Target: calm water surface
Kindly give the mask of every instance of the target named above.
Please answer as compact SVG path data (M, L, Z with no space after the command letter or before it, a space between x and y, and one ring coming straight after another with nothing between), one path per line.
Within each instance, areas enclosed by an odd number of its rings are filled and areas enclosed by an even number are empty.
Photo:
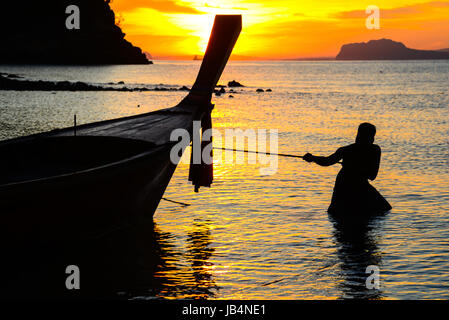
M220 81L224 84L234 79L246 85L240 92L214 97L214 128L279 129L279 152L303 155L306 151L327 156L340 146L353 143L358 123L368 120L378 126L376 141L383 149L380 173L373 185L389 200L394 209L386 216L371 221L367 228L349 234L331 221L326 213L339 165L323 168L290 158L279 158L277 174L266 176L260 174L258 165L222 163L219 156L215 168L215 180L211 189L203 188L197 195L187 181L188 165L179 166L165 194L167 198L192 204L186 207L162 201L156 213L151 237L139 243L139 260L126 270L136 277L113 288L119 295L134 298L295 299L375 298L402 299L449 298L449 104L449 61L391 62L229 62ZM72 125L73 113L83 123L145 112L177 104L186 92L26 92L0 91L0 139L8 138ZM33 79L83 81L96 84L123 81L129 86L153 86L178 87L192 84L199 67L199 62L158 62L149 66L59 67L0 66L0 72L9 72ZM380 266L381 290L367 290L365 268L369 265ZM273 92L255 93L257 88L271 88ZM150 268L145 262L146 255L153 257Z

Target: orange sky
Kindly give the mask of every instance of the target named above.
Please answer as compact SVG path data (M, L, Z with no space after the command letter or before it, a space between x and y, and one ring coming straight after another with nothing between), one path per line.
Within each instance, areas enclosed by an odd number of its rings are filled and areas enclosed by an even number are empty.
M233 58L279 59L335 56L344 43L367 41L371 39L388 38L402 42L409 47L419 49L434 49L449 48L449 1L431 1L381 0L360 1L338 0L307 1L289 0L233 0L225 1L203 0L113 0L111 6L114 10L127 39L159 59L181 58L190 58L204 52L215 14L243 14L243 29L233 53ZM368 5L377 5L380 9L380 30L368 30L365 25L366 15L365 10Z

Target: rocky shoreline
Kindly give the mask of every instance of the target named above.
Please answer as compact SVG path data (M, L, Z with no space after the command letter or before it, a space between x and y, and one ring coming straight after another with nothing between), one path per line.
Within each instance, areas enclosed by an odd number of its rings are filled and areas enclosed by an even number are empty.
M0 73L0 91L73 91L108 91L131 92L166 91L190 91L190 88L186 86L176 87L166 87L162 84L152 87L126 86L124 82L120 81L116 83L112 82L98 85L79 81L75 82L63 81L28 80L18 74L4 73ZM230 94L229 98L233 98L232 94L238 94L242 89L238 91L234 87L245 87L243 84L235 85L236 81L228 82L228 86L222 85L218 85L214 91L215 96L220 96L227 93ZM255 92L272 92L271 88L265 89L258 88ZM225 89L227 86L228 90Z
M29 80L22 80L22 77L14 74L0 73L0 90L29 91L120 91L124 92L147 91L189 91L189 88L185 86L178 88L156 87L148 88L150 87L139 87L133 88L124 86L122 87L117 87L94 85L83 82L57 81ZM105 85L124 85L123 81L116 83L109 83Z

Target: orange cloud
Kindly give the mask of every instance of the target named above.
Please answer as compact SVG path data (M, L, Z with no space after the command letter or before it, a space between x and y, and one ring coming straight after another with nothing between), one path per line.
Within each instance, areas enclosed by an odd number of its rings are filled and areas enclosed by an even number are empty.
M175 1L155 0L116 0L111 3L112 7L119 12L124 11L131 11L140 8L144 8L153 9L160 12L169 13L197 14L201 12L191 7L179 4Z
M449 9L449 2L433 1L435 2L431 2L411 5L402 7L386 9L380 8L381 18L384 19L395 19L414 16L419 17L420 15L425 16L431 14L435 14L444 13L444 10L442 13L441 10ZM366 17L365 9L361 10L357 10L338 12L333 16L340 19L358 19L362 18L365 19ZM447 17L447 12L445 16Z

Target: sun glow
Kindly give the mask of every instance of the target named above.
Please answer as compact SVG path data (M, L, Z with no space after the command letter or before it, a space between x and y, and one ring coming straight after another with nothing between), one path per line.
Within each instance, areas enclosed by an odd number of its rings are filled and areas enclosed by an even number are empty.
M261 17L250 13L248 9L238 7L231 1L227 1L225 6L219 1L210 2L200 4L196 4L192 2L192 4L201 14L194 15L186 14L176 14L170 16L169 20L172 23L187 31L187 35L197 38L194 46L190 49L197 54L201 55L205 53L210 35L213 25L215 15L226 14L239 14L243 16L243 30L238 43L233 52L239 54L245 51L245 43L241 40L245 34L245 30L255 24L261 22ZM250 7L258 8L258 5L253 5ZM253 12L261 12L257 10Z
M192 38L196 39L190 43L190 47L188 48L192 54L199 55L204 54L207 46L208 41L213 24L214 19L214 15L210 14L194 15L184 15L180 16L178 15L170 17L170 22L182 25L187 31L186 36L194 37Z

